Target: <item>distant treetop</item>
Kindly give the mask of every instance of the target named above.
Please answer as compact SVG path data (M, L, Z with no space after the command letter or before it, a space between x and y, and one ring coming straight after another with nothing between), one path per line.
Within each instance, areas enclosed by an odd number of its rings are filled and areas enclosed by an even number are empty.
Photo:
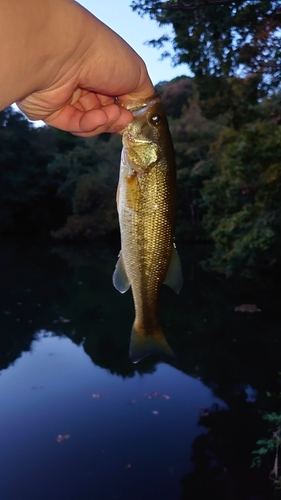
M196 76L212 75L217 76L238 76L247 77L254 73L260 75L260 80L265 88L276 87L280 85L281 75L281 4L279 0L195 0L191 1L175 0L164 1L152 0L132 0L131 8L142 16L147 14L161 25L172 25L174 32L174 36L164 35L158 39L148 41L152 45L159 48L165 47L165 42L171 41L175 51L173 58L174 64L187 63ZM164 51L163 56L171 55Z

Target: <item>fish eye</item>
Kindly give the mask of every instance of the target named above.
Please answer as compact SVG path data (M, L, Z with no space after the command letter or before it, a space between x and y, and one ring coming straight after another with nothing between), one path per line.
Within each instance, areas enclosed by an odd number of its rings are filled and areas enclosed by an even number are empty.
M151 126L152 125L158 125L161 121L161 116L157 114L155 114L151 116L149 121L150 121Z

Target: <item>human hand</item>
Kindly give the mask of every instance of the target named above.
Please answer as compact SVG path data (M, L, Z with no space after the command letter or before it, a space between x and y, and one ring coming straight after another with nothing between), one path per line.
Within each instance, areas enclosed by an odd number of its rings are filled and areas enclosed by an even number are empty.
M123 69L128 65L121 66L112 59L111 63L117 67L113 69L108 67L108 61L102 59L97 67L98 74L94 69L97 64L92 64L92 70L85 82L84 73L91 64L91 60L87 61L84 66L80 64L72 70L73 76L68 74L68 81L64 83L65 77L60 78L49 88L35 92L23 99L17 102L18 107L23 111L30 120L42 120L49 125L84 137L92 136L105 132L120 132L133 118L131 112L116 104L115 96L125 104L153 93L153 88L146 71L145 66L138 56L134 54L135 59L131 68L131 78L128 78L128 71ZM94 84L93 90L89 90L91 78Z
M31 37L31 55L25 58L32 71L24 68L25 75L32 75L22 82L13 79L18 107L32 120L41 120L50 125L82 137L87 137L106 132L118 132L131 122L133 118L131 112L115 104L115 96L124 103L144 98L153 93L153 88L144 63L127 43L95 17L74 1L58 0L46 0L42 3L37 0L22 0L26 4L24 12L25 17L31 10L31 4L37 16L42 16L40 34L32 41L32 30L26 28L26 36ZM45 22L46 13L39 10L48 9L49 23ZM15 2L14 9L20 8L22 3ZM32 58L36 59L33 65ZM33 47L34 42L37 46Z

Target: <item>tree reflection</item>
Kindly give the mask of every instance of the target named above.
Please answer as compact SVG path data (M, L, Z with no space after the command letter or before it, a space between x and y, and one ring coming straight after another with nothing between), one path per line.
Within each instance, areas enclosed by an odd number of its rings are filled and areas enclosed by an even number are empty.
M211 409L206 409L200 417L199 424L205 426L208 432L196 438L193 444L193 454L192 458L194 465L193 471L185 476L181 481L182 493L180 500L186 500L191 498L195 500L204 500L209 497L210 491L216 500L269 500L277 497L269 480L269 470L264 463L261 469L251 469L252 452L260 433L266 430L262 422L256 406L250 403L245 403L237 409L226 409L213 405Z
M259 412L268 408L265 391L278 391L278 371L280 367L280 334L279 295L274 287L264 289L254 284L240 284L203 273L198 267L198 252L189 247L178 250L182 257L186 279L182 292L178 297L163 286L161 320L168 340L177 357L176 367L184 373L198 378L228 405L228 409L213 408L202 415L199 423L209 431L195 440L193 448L194 471L182 479L182 498L204 499L209 497L208 491L215 491L217 499L250 499L250 490L255 499L270 499L268 476L250 468L255 443L264 433L265 424ZM112 276L119 248L103 242L86 247L34 245L20 241L3 243L0 252L0 262L2 282L0 313L1 330L0 341L0 370L5 369L29 349L39 330L53 331L58 336L65 335L78 345L82 344L85 351L95 364L123 377L132 377L137 373L153 373L159 361L157 357L150 357L135 365L130 362L128 355L131 326L133 322L134 310L131 294L120 295L112 285ZM235 312L235 306L244 303L257 304L262 311L257 314Z
M1 251L1 274L3 284L0 310L1 330L1 368L6 367L18 357L23 350L28 350L36 332L43 329L52 331L57 335L65 335L78 345L82 344L94 363L124 377L131 376L136 372L149 372L155 370L155 365L159 359L152 357L134 366L128 359L129 338L134 316L134 309L131 294L119 295L112 285L112 275L120 245L113 246L104 241L96 245L80 246L60 246L51 248L44 244L36 246L13 241L13 244L3 244ZM198 268L198 249L185 247L180 251L184 266L185 282L181 295L175 296L168 288L163 287L161 310L161 321L168 340L177 357L177 368L190 375L198 377L230 406L235 405L248 385L258 392L276 389L276 380L279 367L280 337L279 296L274 288L270 291L260 289L254 284L237 284L219 277L207 275ZM257 314L235 312L235 306L242 303L256 303L263 310Z

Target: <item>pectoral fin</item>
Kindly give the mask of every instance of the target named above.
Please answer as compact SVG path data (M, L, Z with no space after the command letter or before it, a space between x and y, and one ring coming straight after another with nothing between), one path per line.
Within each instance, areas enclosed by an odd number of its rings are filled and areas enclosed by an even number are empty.
M124 265L123 257L122 256L122 252L120 252L119 256L113 276L113 284L116 289L121 293L125 293L130 287L130 282L127 275Z
M174 291L178 294L180 292L183 282L182 269L181 264L175 245L173 245L172 249L170 262L169 266L164 283L164 284L168 286Z
M132 210L135 211L138 205L138 201L140 198L141 194L139 182L137 172L133 171L130 175L126 176L126 207Z

